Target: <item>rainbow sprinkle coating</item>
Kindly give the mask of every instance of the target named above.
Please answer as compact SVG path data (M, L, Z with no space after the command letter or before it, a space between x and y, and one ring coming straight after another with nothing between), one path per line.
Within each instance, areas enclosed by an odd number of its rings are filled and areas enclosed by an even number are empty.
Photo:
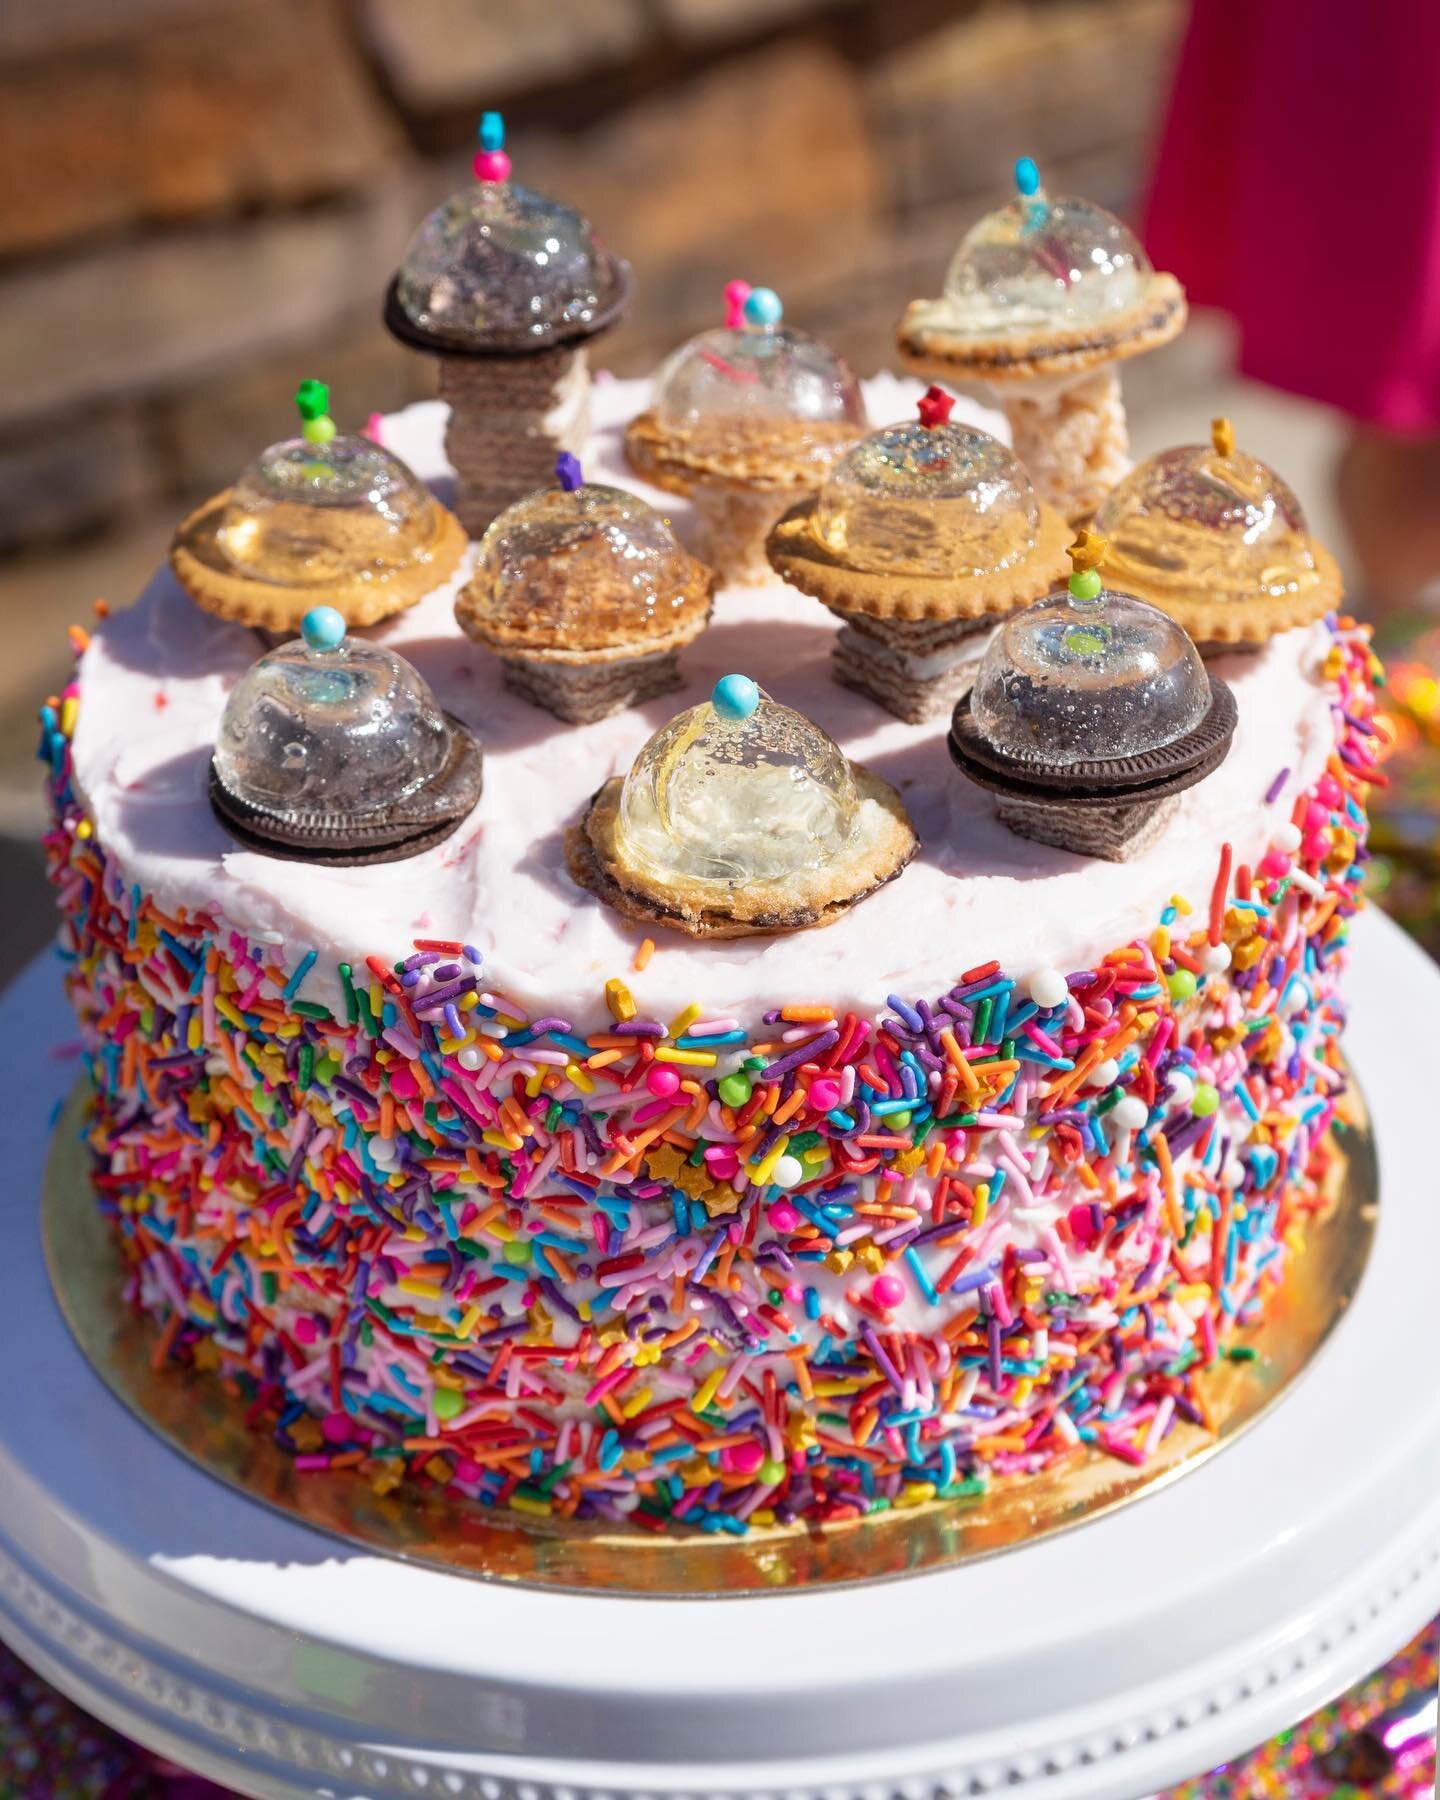
M43 716L55 823L45 839L70 983L97 1092L89 1129L97 1190L127 1258L129 1298L159 1323L156 1358L222 1371L302 1470L360 1467L381 1492L405 1480L434 1483L521 1514L743 1533L753 1525L838 1521L1049 1469L1091 1445L1142 1464L1179 1420L1208 1422L1200 1369L1246 1350L1239 1329L1259 1317L1312 1211L1343 1076L1338 982L1362 879L1377 667L1364 629L1336 619L1322 676L1331 688L1336 750L1256 868L1234 867L1227 845L1203 910L1178 895L1149 934L1072 973L962 965L950 990L863 1018L781 998L758 1019L645 1016L642 966L610 980L587 1016L531 1016L488 984L480 955L460 941L428 939L340 968L344 1016L306 998L316 954L251 940L203 912L167 917L98 844L69 770L79 680Z

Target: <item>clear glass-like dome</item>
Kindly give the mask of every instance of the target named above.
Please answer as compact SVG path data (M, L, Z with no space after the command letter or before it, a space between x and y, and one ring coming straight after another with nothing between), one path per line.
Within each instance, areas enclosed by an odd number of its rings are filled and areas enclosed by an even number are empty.
M859 804L851 766L836 744L814 724L741 678L731 676L718 683L715 697L678 715L649 741L632 766L622 789L619 826L623 850L636 863L658 877L727 884L780 881L799 872L819 868L843 852L855 832ZM726 705L740 688L739 704Z
M241 676L224 708L214 755L214 770L224 788L237 800L292 825L312 823L335 826L383 811L401 800L421 801L421 790L441 772L450 748L450 729L430 689L413 665L379 645L343 636L343 621L333 614L337 631L313 642L298 638L264 655Z
M1026 470L1004 445L980 430L959 424L928 425L913 421L875 431L843 455L820 490L815 517L817 533L827 547L856 569L938 576L977 576L1005 569L1034 550L1040 516L1037 498Z
M1049 200L1038 194L1013 201L981 219L964 237L947 271L944 294L954 327L986 333L1085 324L1139 304L1152 267L1133 233L1120 220L1100 206L1075 197Z
M833 452L836 438L850 437L866 423L861 386L843 358L813 336L778 323L778 302L765 290L757 290L751 304L761 295L773 300L777 322L726 326L704 332L675 351L661 369L656 381L655 417L662 428L683 436L696 455L723 456L776 445L801 456L809 439L823 458Z
M973 689L971 714L993 747L1021 762L1067 765L1093 760L1117 760L1164 748L1199 727L1212 704L1208 679L1196 648L1182 628L1160 610L1132 596L1098 586L1093 598L1079 598L1072 592L1055 593L1004 620L988 645Z
M465 591L465 624L474 623L488 637L535 649L597 649L670 633L692 620L698 627L709 607L708 583L660 513L633 494L605 485L542 490L508 508L491 523L481 542L475 573Z
M1299 592L1315 584L1318 572L1304 514L1290 487L1263 462L1235 448L1227 422L1218 420L1211 445L1171 449L1138 466L1104 499L1095 526L1109 539L1112 564L1125 569L1143 588L1169 589L1198 600L1236 601Z
M270 446L236 481L218 527L218 541L227 560L238 572L257 581L283 586L318 587L380 577L427 555L435 535L434 505L425 487L401 461L379 446L359 436L337 435L322 444L297 438Z
M613 287L613 265L595 243L589 224L573 209L509 181L481 181L455 194L427 215L412 239L399 272L398 297L404 312L419 329L461 344L496 334L543 344L553 333L589 323L597 315Z

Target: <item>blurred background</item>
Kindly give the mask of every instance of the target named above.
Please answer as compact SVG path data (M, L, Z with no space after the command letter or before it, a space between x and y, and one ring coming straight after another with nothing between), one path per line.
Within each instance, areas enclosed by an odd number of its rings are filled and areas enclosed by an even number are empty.
M637 270L637 302L600 357L621 372L643 372L681 338L719 318L722 284L736 274L779 289L792 319L832 339L864 374L892 363L891 328L909 296L934 292L964 227L1009 194L1015 155L1035 155L1051 192L1079 192L1138 220L1185 19L1183 0L125 0L49 0L0 12L0 286L0 917L0 980L50 934L35 841L42 820L33 721L37 703L65 678L67 623L88 619L96 597L127 604L160 559L177 518L288 428L297 378L327 379L342 428L431 392L432 365L399 349L379 326L379 296L416 222L441 196L467 182L478 111L503 108L518 176L579 205ZM1212 413L1230 412L1244 446L1283 471L1344 562L1351 554L1331 499L1340 417L1237 377L1231 325L1202 310L1177 344L1127 365L1124 378L1136 454L1204 437Z

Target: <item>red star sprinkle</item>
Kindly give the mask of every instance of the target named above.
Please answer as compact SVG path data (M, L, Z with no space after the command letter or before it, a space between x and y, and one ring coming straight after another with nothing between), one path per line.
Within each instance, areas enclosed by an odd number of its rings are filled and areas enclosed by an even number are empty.
M953 397L937 386L931 385L918 402L918 413L920 421L927 428L935 428L948 422L954 403Z

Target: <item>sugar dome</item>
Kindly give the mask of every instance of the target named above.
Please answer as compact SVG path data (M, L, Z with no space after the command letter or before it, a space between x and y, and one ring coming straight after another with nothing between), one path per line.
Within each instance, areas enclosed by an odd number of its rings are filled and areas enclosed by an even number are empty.
M675 351L657 375L655 413L659 427L685 433L698 452L732 447L738 434L762 435L772 427L864 425L865 413L859 383L842 357L813 336L782 324L780 303L769 289L751 289L738 322L702 333Z
M1134 307L1142 301L1152 266L1131 230L1107 210L1082 198L1046 198L1031 165L1022 163L1017 171L1022 191L1016 199L979 220L960 242L943 283L945 300L955 325L988 333L1094 320Z
M412 239L399 272L397 296L408 319L423 332L464 345L507 336L537 344L585 331L614 297L618 277L615 261L595 243L589 224L573 209L512 182L482 181L453 195L425 217Z
M284 586L323 586L342 581L381 577L427 556L436 533L435 505L426 489L405 465L383 448L357 436L337 435L322 444L298 438L271 445L238 478L223 509L216 536L226 561L235 571L257 581Z
M1060 766L1125 759L1165 748L1196 730L1211 708L1211 689L1202 661L1185 631L1164 613L1135 597L1103 587L1094 567L1078 563L1068 592L1051 595L1002 622L986 650L969 703L976 723L991 747L1016 761Z
M834 741L802 715L781 705L745 677L729 676L718 683L712 698L679 714L646 744L625 779L620 802L619 836L623 850L635 863L663 877L722 884L781 881L801 871L820 868L843 853L855 832L859 802L851 766Z
M293 633L320 595L353 625L373 624L416 603L449 577L466 550L466 537L459 523L399 458L366 437L341 433L328 413L329 389L319 380L302 380L295 396L302 423L299 435L268 446L230 487L203 503L180 524L171 543L170 565L191 597L208 612L274 632Z
M1216 420L1211 444L1171 449L1136 467L1107 498L1097 515L1096 526L1110 541L1109 569L1132 578L1144 592L1173 589L1187 597L1229 603L1304 592L1319 581L1317 557L1300 504L1287 484L1263 462L1237 449L1227 420Z
M958 424L907 422L872 433L842 456L819 491L815 525L820 541L853 568L927 575L976 576L1008 568L1035 549L1040 520L1039 504L1027 473L1007 447L978 429Z
M345 636L343 619L332 608L320 607L305 616L303 637L264 654L239 678L225 705L214 754L214 776L231 800L288 828L336 834L359 827L404 803L410 825L443 815L427 807L426 794L440 779L452 754L452 729L426 682L409 662L381 646Z
M638 497L613 486L586 483L540 491L506 509L489 527L480 545L475 572L465 591L461 619L466 630L489 641L536 649L599 648L670 636L681 626L702 624L711 602L708 574L681 546L665 517Z

